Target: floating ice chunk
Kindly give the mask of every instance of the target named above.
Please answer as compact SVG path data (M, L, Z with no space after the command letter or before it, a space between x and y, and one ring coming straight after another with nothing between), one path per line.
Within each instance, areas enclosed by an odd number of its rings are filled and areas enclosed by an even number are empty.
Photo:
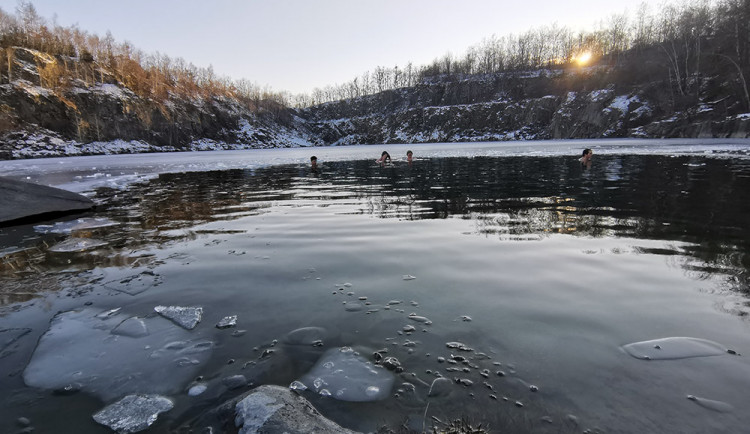
M130 395L123 398L119 401L106 407L100 411L93 415L94 420L100 424L104 425L119 433L133 433L145 430L155 422L159 414L171 410L174 405L171 400L161 396L155 395Z
M231 316L227 316L223 318L216 325L217 328L222 329L236 326L237 320L237 315L233 315Z
M142 319L136 317L132 317L125 320L112 330L111 334L126 336L133 338L143 337L148 335L148 329L145 323Z
M411 313L408 317L409 319L414 321L423 323L427 325L433 324L432 323L432 321L425 317L416 315L415 313Z
M60 313L52 319L49 329L42 336L23 374L23 379L28 386L52 390L68 390L72 384L75 389L109 401L131 394L139 393L168 395L182 392L184 388L209 358L214 343L208 341L190 341L191 333L169 322L157 317L148 317L140 319L150 334L136 338L112 333L129 319L130 315L108 311L98 315L99 311L91 308Z
M197 396L203 393L207 390L207 385L204 383L200 383L193 385L188 391L188 395L191 396Z
M171 320L175 323L186 329L191 330L201 321L203 311L202 307L189 307L167 306L157 306L153 309L162 316Z
M298 381L321 395L331 396L339 400L358 402L383 400L388 397L395 380L394 376L384 368L373 364L360 356L349 347L330 349L321 357L313 368Z
M416 279L416 277L411 275L403 275L403 280L412 280Z
M55 253L71 253L82 252L95 249L104 246L108 245L108 243L104 241L87 238L72 238L59 243L49 248L49 251Z
M68 234L77 231L92 230L119 225L119 223L106 218L83 218L65 222L58 222L53 225L40 225L34 226L34 231L41 233L45 233Z
M712 400L699 397L693 395L689 395L686 397L690 400L695 402L702 407L715 411L723 413L727 413L733 411L734 407L727 403L720 401Z
M461 342L446 342L446 347L450 349L456 349L460 351L470 352L474 350Z
M703 339L688 337L671 337L667 338L638 342L629 344L622 347L627 353L636 358L646 360L667 360L699 357L716 356L728 353L727 349L721 345L715 342Z

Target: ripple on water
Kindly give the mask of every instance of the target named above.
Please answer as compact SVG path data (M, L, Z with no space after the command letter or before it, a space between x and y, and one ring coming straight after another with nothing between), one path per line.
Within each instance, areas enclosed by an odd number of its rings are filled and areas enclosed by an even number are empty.
M712 400L699 397L692 395L688 395L687 398L692 401L697 403L700 406L717 412L726 413L733 411L735 409L730 404L720 401Z
M727 348L718 343L703 339L688 337L671 337L627 344L622 347L627 353L636 358L644 360L668 360L700 357L715 356L727 354Z

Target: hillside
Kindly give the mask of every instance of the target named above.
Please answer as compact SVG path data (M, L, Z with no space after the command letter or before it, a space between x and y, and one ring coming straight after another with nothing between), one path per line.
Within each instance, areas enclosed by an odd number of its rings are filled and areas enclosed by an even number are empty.
M390 143L451 142L575 138L750 137L750 95L746 77L750 77L750 1L718 0L714 3L665 6L658 16L638 16L632 23L614 18L609 26L585 35L554 27L532 30L518 37L500 38L469 49L463 58L446 57L420 67L380 68L344 84L296 97L296 109L287 94L264 91L244 80L234 81L216 76L213 71L164 56L145 55L129 45L70 28L49 25L37 15L31 4L22 2L17 17L0 13L0 159L93 154Z

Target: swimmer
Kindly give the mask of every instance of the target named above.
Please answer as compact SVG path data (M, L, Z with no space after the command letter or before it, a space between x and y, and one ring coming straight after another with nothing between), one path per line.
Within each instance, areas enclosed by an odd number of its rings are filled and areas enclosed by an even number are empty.
M388 152L387 151L383 151L381 155L380 159L376 160L377 163L383 164L387 162L391 162L391 158Z
M406 154L407 158L407 162L411 163L412 161L413 156L413 152L410 150L408 150Z
M582 153L582 157L579 160L583 166L590 166L591 164L591 160L593 153L593 151L589 148L585 148Z
M315 156L311 156L310 160L312 169L316 169L317 167L317 157Z

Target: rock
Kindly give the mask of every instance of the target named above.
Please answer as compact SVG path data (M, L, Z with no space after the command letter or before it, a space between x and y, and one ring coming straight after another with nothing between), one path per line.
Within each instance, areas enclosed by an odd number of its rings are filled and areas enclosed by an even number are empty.
M226 432L228 427L236 426L238 432L243 434L256 433L281 433L296 434L319 433L344 434L357 434L356 432L344 428L321 415L310 402L290 389L278 386L263 385L228 401L216 408L201 415L195 420L190 422L190 429L194 432Z
M81 195L61 189L0 177L0 225L6 226L16 224L31 222L92 209L95 205L91 200Z

